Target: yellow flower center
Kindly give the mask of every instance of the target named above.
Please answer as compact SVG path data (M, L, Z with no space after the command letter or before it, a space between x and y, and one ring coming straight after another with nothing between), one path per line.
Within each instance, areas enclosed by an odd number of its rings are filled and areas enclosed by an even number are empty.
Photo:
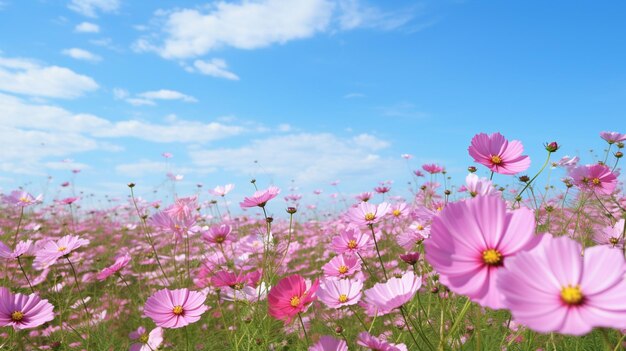
M341 294L338 299L339 301L339 302L343 303L347 301L348 299L347 295L345 294Z
M502 161L501 157L497 155L493 155L491 158L491 162L494 164L498 165L502 163Z
M145 344L148 343L149 337L150 336L146 333L145 333L141 335L140 340L141 342Z
M223 243L225 240L226 239L222 236L217 236L219 237L215 237L217 238L215 239L217 243Z
M424 228L425 227L420 224L418 224L416 228L418 229L416 230L420 230L420 231L424 229Z
M366 213L365 216L365 220L368 221L372 221L376 218L375 214L371 213Z
M338 268L339 273L341 274L345 274L349 269L348 267L344 265L340 265Z
M502 254L498 251L494 249L490 249L483 251L482 256L484 263L491 266L497 266L502 264L502 260L503 260Z
M594 178L593 177L592 182L594 185L599 185L601 182L599 178Z
M401 211L397 209L395 210L393 210L392 214L397 217L399 217L401 215Z
M176 307L175 305L172 311L175 315L182 315L184 312L184 310L182 306L178 305Z
M58 248L58 252L61 252L66 250L68 248L64 246L63 246Z
M17 322L21 321L24 317L24 316L23 312L19 311L14 311L11 315L11 320L15 322Z
M566 304L571 305L580 305L583 301L584 297L579 286L573 286L569 285L562 288L561 293L561 298Z
M238 283L231 286L234 290L239 290L243 289L244 285L243 283Z
M24 203L30 203L30 200L26 197L20 197L19 200L19 202Z
M348 248L353 249L355 249L357 247L357 243L356 240L349 240L348 243Z
M619 240L619 239L615 237L611 237L609 240L610 243L614 246L616 246L618 244Z
M298 307L300 303L300 297L298 296L293 296L290 301L290 305L293 307Z

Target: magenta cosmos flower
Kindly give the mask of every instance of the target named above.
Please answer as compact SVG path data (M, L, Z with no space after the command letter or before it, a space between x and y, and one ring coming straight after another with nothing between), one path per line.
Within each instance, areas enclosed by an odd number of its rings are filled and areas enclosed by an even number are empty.
M348 347L346 341L334 338L330 336L321 336L318 342L309 348L309 351L348 351Z
M258 207L264 207L268 201L276 197L280 193L280 189L274 186L270 186L265 190L256 191L251 197L245 197L243 202L240 202L240 206L243 208Z
M43 300L36 294L25 295L20 293L13 294L6 288L0 286L0 327L9 326L13 327L15 330L35 328L54 319L54 314L53 312L54 306L47 301L49 300Z
M153 351L157 350L164 340L163 335L163 330L161 327L157 327L148 334L144 327L140 327L135 331L130 333L129 337L133 340L138 340L140 343L135 343L130 346L130 351Z
M356 206L349 209L345 216L348 221L356 225L372 225L381 221L384 215L386 215L390 208L390 206L388 203L384 202L378 205L373 204L365 202L361 202Z
M393 277L384 283L377 283L371 288L365 291L365 295L364 304L369 306L370 310L377 310L377 315L384 315L390 313L395 309L410 301L422 284L422 280L420 276L415 276L413 272L408 271L400 278Z
M606 165L594 164L592 165L586 165L573 168L570 173L575 185L584 190L590 190L598 194L610 195L615 189L617 185L617 177Z
M203 313L208 309L204 303L207 295L184 288L175 290L163 289L158 291L148 298L144 307L144 315L152 319L156 325L165 328L179 328L198 321Z
M475 162L482 164L492 171L496 173L508 175L515 174L526 170L530 165L530 159L527 155L522 155L523 151L523 146L520 141L514 140L509 142L499 133L494 133L490 135L481 133L474 136L468 149L470 155L474 158Z
M445 170L444 169L444 168L437 164L424 164L423 166L422 164L422 169L427 172L431 174L435 174L440 173Z
M431 237L424 242L426 259L440 275L440 282L458 294L467 295L470 299L484 306L496 309L503 308L501 294L495 286L497 274L502 270L505 261L520 251L530 249L538 244L540 237L534 234L535 221L533 212L527 208L521 208L512 212L507 211L505 201L496 196L484 196L448 204L438 216L434 217L431 229Z
M123 255L119 256L111 266L107 267L97 274L96 277L99 281L103 281L110 276L118 272L122 269L127 266L131 259L130 255L127 252Z
M392 351L407 351L408 349L404 343L398 344L391 343L382 339L378 337L373 336L367 332L361 332L358 336L357 341L357 345L366 347L371 350Z
M339 254L347 253L352 254L368 254L374 249L374 243L370 240L370 236L361 232L357 227L352 225L340 231L340 234L332 238L331 244L334 251Z
M604 131L600 133L601 138L608 142L609 144L613 144L617 142L619 142L626 141L626 134L621 134L617 132L610 132Z
M336 309L358 303L361 297L361 290L363 287L363 282L358 280L346 279L337 280L329 279L325 279L320 283L320 287L317 293L318 298L327 306L330 308Z
M302 276L295 274L282 279L271 289L268 295L268 313L273 317L279 320L283 320L286 324L290 323L297 314L305 311L309 304L313 302L316 298L316 293L319 286L319 280L316 279L309 288Z
M586 249L581 256L582 246L574 240L564 237L556 238L546 235L540 246L530 251L518 253L516 257L505 263L505 267L498 279L498 286L504 297L504 302L515 320L539 332L558 332L564 334L582 335L591 331L593 327L626 328L626 264L620 251L611 249L606 246L597 246Z
M90 243L90 241L86 239L81 239L80 237L72 235L67 235L56 241L47 241L35 254L34 264L35 264L41 267L47 267L55 263L60 258L69 254L75 250Z
M357 257L353 255L337 255L322 267L325 277L329 278L330 277L338 279L339 278L346 278L353 275L361 270L361 264Z

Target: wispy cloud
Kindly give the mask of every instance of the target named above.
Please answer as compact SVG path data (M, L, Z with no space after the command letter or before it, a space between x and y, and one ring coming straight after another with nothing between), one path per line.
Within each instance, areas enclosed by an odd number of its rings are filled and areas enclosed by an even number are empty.
M425 118L429 115L423 111L419 111L414 104L407 102L401 102L396 104L382 107L378 108L382 116L386 117L399 118L405 118L418 119Z
M108 13L112 13L117 11L121 4L121 0L71 0L68 6L69 9L87 17L91 17L94 18L98 16L98 12Z
M131 96L127 90L119 88L115 88L113 91L114 99L123 100L134 106L155 106L157 100L168 100L172 101L176 100L190 103L194 103L198 101L195 97L176 91L167 89L163 89L152 91L148 91Z
M101 61L101 57L86 50L78 48L69 48L71 49L66 49L62 51L62 54L78 60L80 60L92 62L96 62Z
M190 72L198 72L202 74L211 76L219 78L224 78L230 80L240 80L239 76L232 72L228 70L228 66L226 62L221 59L214 58L208 61L198 60L194 60L193 67L189 66L186 66L185 69Z
M97 24L89 22L83 22L75 26L74 30L79 33L98 33L100 32L100 28Z
M389 168L394 161L381 156L376 152L389 146L388 142L371 135L363 134L354 137L344 138L328 133L299 133L271 137L255 140L248 144L237 148L190 149L190 156L194 164L200 168L210 167L243 175L249 175L257 172L266 173L278 177L286 181L293 179L300 184L331 181L339 177L356 175L373 183L381 177L382 171Z

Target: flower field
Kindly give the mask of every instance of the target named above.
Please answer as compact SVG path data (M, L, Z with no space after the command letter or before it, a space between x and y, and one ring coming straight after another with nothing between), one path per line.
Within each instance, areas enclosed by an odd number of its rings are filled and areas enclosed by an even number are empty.
M311 196L333 191L334 203L318 208L284 184L228 184L195 194L176 194L172 202L150 202L136 195L145 184L119 184L128 190L128 198L111 202L108 208L83 208L81 197L45 198L18 188L3 195L0 216L0 261L4 268L0 274L0 350L444 350L620 350L626 348L626 198L620 178L620 161L626 135L604 131L590 146L604 149L600 157L584 163L556 142L545 143L545 160L529 160L521 141L509 140L499 133L474 135L465 151L474 161L465 179L451 181L443 164L425 164L411 172L408 196L391 195L401 186L388 180L357 195L340 193L337 181ZM250 189L245 198L232 198L233 187Z

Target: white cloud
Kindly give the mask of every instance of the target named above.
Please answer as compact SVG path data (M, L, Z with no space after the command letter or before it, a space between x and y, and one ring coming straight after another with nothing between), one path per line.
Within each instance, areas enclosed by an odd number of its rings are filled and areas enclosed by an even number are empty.
M414 9L407 9L389 12L383 11L375 7L365 4L361 1L357 0L340 0L338 3L338 19L340 28L344 30L349 30L361 27L370 28L376 28L384 30L393 30L406 24L414 18Z
M97 17L98 12L110 13L118 10L121 4L121 0L71 0L69 4L68 3L68 8L78 13L88 17Z
M365 95L361 93L349 93L345 95L344 94L344 99L350 99L361 98L365 97Z
M78 48L69 48L71 49L66 49L62 51L62 54L73 58L78 60L82 60L92 62L97 62L101 60L101 57L90 52L86 50Z
M180 120L171 120L164 124L157 124L135 120L122 121L114 123L110 128L101 129L92 133L96 136L101 137L130 137L160 143L169 143L173 142L188 143L204 143L238 135L244 132L244 128L237 126L230 126L215 122L206 123L194 121Z
M263 171L287 179L294 179L299 184L331 181L339 177L350 176L357 176L363 179L369 179L373 182L379 180L383 173L387 172L395 161L381 157L376 151L390 144L371 135L364 134L351 138L342 138L332 134L325 133L319 134L303 133L280 136L273 136L265 139L255 140L249 144L238 148L200 149L190 151L190 156L195 165L201 168L206 167L216 168L238 173L244 175L248 175L257 170L256 164L260 165Z
M138 94L139 97L150 100L180 100L186 102L197 102L197 99L193 97L174 90L161 89L157 91L151 91L145 92Z
M63 98L70 99L79 97L90 91L98 89L98 84L91 78L87 76L78 74L67 68L56 66L43 66L33 61L19 58L17 59L0 57L0 91L4 91L32 96L55 98Z
M231 80L239 80L239 78L236 74L232 72L227 70L228 66L226 62L221 59L214 58L209 61L197 60L194 61L194 65L195 69L191 67L187 67L188 71L193 72L196 70L203 74L215 77L228 79Z
M114 98L119 100L120 99L124 99L128 97L129 96L129 92L127 90L120 88L114 88L113 91Z
M159 45L152 44L148 38L136 41L135 46L139 51L155 51L165 58L183 58L196 57L218 48L228 46L240 49L254 49L310 37L326 29L330 23L334 5L330 0L266 0L264 1L246 1L238 3L217 2L207 13L194 9L180 9L169 12L163 26L166 36L164 42Z
M128 98L124 100L134 106L154 106L157 104L153 101L148 99L136 98Z
M96 24L88 22L83 22L75 26L75 31L81 33L99 33L100 31L100 27Z

